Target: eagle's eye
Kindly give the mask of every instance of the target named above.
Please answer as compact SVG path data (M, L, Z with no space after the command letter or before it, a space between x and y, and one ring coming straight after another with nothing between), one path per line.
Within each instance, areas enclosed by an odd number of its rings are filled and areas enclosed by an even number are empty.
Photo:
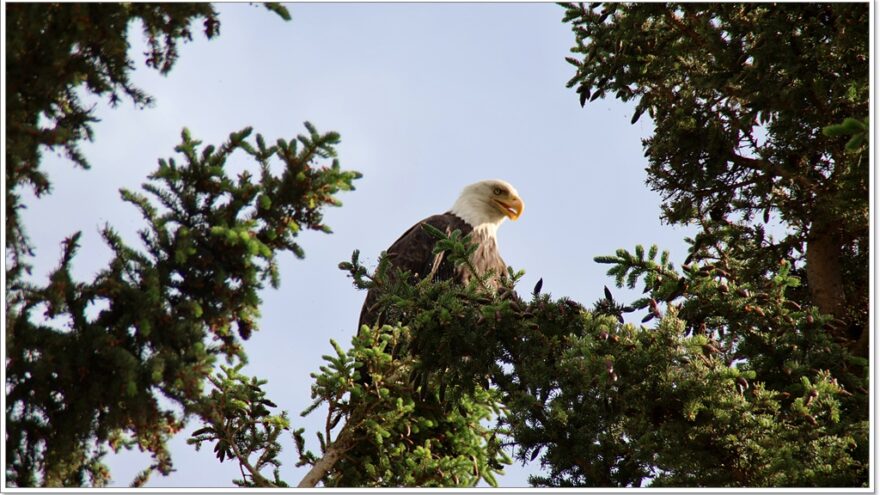
M495 187L493 190L494 195L499 196L497 195L501 195L504 192L502 188L498 187Z

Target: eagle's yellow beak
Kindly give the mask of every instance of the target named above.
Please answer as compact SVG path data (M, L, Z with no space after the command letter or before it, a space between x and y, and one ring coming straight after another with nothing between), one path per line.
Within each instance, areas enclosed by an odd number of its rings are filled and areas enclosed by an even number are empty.
M496 205L506 216L512 220L517 220L522 213L524 208L524 203L518 196L513 196L509 199L504 200L492 198Z

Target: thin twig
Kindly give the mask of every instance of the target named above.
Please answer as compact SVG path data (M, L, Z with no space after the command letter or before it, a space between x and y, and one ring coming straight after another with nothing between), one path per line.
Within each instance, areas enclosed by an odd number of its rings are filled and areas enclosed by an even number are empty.
M242 466L250 472L253 483L259 487L275 487L274 483L271 482L260 474L258 470L252 466L246 456L242 454L236 445L234 435L230 432L228 428L224 428L224 432L229 440L228 442L240 464L240 469Z

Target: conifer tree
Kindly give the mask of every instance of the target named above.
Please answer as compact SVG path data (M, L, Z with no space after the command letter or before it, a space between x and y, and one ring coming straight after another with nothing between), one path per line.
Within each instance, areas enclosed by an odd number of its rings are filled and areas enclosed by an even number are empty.
M687 257L678 268L655 247L597 257L621 285L642 286L646 296L624 307L613 301L610 291L584 316L595 322L602 313L620 318L624 310L644 309L643 325L599 326L590 337L571 331L554 353L532 346L523 348L522 366L540 370L519 373L508 420L521 459L540 457L548 473L532 480L542 486L830 486L867 486L868 464L868 146L868 6L864 4L579 4L564 6L576 40L569 62L577 69L568 86L576 86L582 105L607 95L636 102L633 123L646 111L654 121L655 131L644 143L648 161L648 185L662 194L665 221L698 226Z
M662 193L665 220L699 226L686 259L677 264L657 246L626 248L594 260L606 264L617 285L643 289L643 297L622 304L606 286L592 306L543 292L540 281L525 300L516 289L523 273L511 270L499 291L488 291L477 275L466 285L390 276L384 259L372 275L355 254L339 266L360 289L375 288L389 325L358 328L347 350L335 342L313 379L311 415L323 404L329 409L316 453L306 447L306 435L263 393L261 380L241 375L242 343L254 329L260 286L278 283L274 262L277 250L301 251L294 238L302 228L325 229L320 212L359 175L341 170L332 155L339 136L306 126L307 134L270 145L246 128L218 147L203 146L185 131L177 150L183 161L163 160L142 193L123 191L123 199L143 211L145 253L131 248L109 228L103 233L115 252L109 267L90 282L72 281L69 270L77 244L72 236L48 285L40 287L21 282L7 299L7 475L15 486L103 484L109 475L99 463L103 449L138 445L150 451L160 473L171 468L165 441L186 420L161 409L152 392L160 390L204 422L189 441L198 447L209 443L220 460L234 459L242 466L241 486L287 486L276 469L293 456L281 448L290 429L300 465L311 467L299 486L472 486L482 481L492 484L510 461L539 461L546 471L530 480L534 486L867 486L869 453L867 330L867 199L868 5L577 4L563 7L575 35L573 79L582 104L610 94L637 102L633 123L646 112L655 120L655 134L645 141L649 185ZM466 235L431 232L439 239L435 249L465 269L474 247ZM226 176L223 164L236 156L249 156L259 164L259 175ZM37 311L70 317L74 331L61 332L36 318ZM91 318L84 309L95 300L107 301L107 309ZM284 163L282 175L270 174L269 159ZM213 368L218 355L230 356L234 365Z
M379 286L385 311L395 311L404 327L372 328L392 343L405 328L411 362L399 366L441 403L451 389L453 399L475 393L486 376L503 407L492 438L512 447L518 461L539 460L547 472L530 480L537 486L867 486L868 480L868 179L868 9L866 4L755 5L673 4L567 4L565 16L575 34L573 79L582 105L609 94L637 102L633 122L647 111L657 128L645 144L649 186L662 193L664 220L700 227L679 267L655 246L596 257L620 286L643 287L644 297L623 306L607 288L591 309L565 298L554 300L537 285L529 302L510 297L511 286L495 295L452 285L435 294L433 283L388 283L380 268L369 284ZM364 480L336 460L322 467L326 480ZM364 463L382 458L382 451L346 446L343 428L336 454L353 449ZM398 451L413 451L408 430L388 431ZM467 252L468 240L454 237L437 246L453 253ZM391 472L369 474L380 483L405 484ZM361 373L378 369L368 358L350 365ZM639 311L642 324L625 323L623 314ZM354 261L346 266L358 280L366 271ZM449 438L445 431L433 439L441 445Z
M304 256L295 238L304 228L329 232L321 213L326 206L338 206L337 192L350 190L359 173L342 170L334 156L339 134L319 132L306 122L307 133L270 144L247 128L231 134L227 142L205 146L184 129L177 156L162 161L141 192L121 190L121 199L139 209L146 223L139 235L147 250L134 249L108 225L101 233L114 253L107 267L89 281L74 280L70 270L78 248L78 232L66 239L60 263L43 286L25 278L30 247L18 217L20 187L31 186L38 197L51 187L39 164L43 149L62 149L75 164L88 166L77 144L92 137L93 113L79 100L79 90L97 96L108 94L113 104L124 94L140 105L148 105L151 98L128 81L133 65L128 56L127 27L133 19L141 19L149 45L147 65L167 73L175 63L177 42L189 39L192 21L203 18L206 37L214 37L220 28L216 13L210 4L72 4L56 5L12 4L7 7L8 19L7 195L6 378L6 476L10 486L104 486L111 476L101 461L107 450L137 447L151 453L154 462L132 482L141 486L153 470L167 475L173 466L165 443L194 414L208 424L199 434L207 435L221 416L239 414L251 420L248 432L221 431L219 450L244 462L254 449L262 453L250 474L266 485L258 470L277 463L274 442L287 425L284 415L269 415L270 402L259 388L262 382L238 375L239 364L212 375L218 355L240 364L247 359L241 344L256 328L260 287L279 284L276 259L281 250ZM228 160L257 162L250 170L232 178L225 169ZM183 409L182 416L158 402L161 394ZM267 6L286 19L290 18L283 6ZM280 162L282 173L272 173L271 162ZM206 380L215 388L210 394L202 393ZM239 440L250 445L241 451Z
M868 237L868 158L867 154L868 78L868 8L867 4L715 5L638 5L593 4L567 6L565 20L571 23L577 41L570 61L577 71L568 84L576 87L582 103L611 94L624 101L636 100L633 123L646 111L657 125L653 136L645 141L649 185L664 196L663 213L667 222L701 225L704 235L696 239L698 253L715 240L717 228L699 224L707 219L722 225L735 221L760 251L747 262L751 274L758 275L783 258L793 262L792 269L804 279L804 299L840 321L830 332L860 356L867 357ZM781 223L785 234L771 241L766 224Z
M141 20L150 48L146 65L167 74L177 60L177 43L191 39L191 23L203 18L205 36L211 38L219 32L219 20L211 4L150 5L146 4L76 4L72 5L20 3L5 5L7 24L5 39L7 59L6 74L7 117L6 142L6 231L7 277L15 280L27 266L24 257L30 253L30 247L18 216L21 188L30 187L37 198L49 192L52 184L41 166L41 156L46 150L63 152L75 165L88 169L88 161L78 148L80 141L92 139L93 110L86 107L78 90L90 95L108 96L114 106L126 96L142 108L152 103L151 97L131 83L129 77L134 64L128 55L127 29L132 20Z

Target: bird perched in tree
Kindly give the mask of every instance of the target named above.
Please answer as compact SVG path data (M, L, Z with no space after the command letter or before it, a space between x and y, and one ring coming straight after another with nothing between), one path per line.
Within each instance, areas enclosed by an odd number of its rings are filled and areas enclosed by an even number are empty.
M445 213L431 216L415 224L387 249L386 258L393 269L410 272L415 279L454 280L466 285L472 275L466 266L456 267L440 253L435 256L433 249L437 239L424 229L422 224L428 224L448 235L458 229L462 235L471 234L471 241L478 246L470 260L479 275L483 275L491 271L491 276L487 282L492 289L499 289L502 277L506 276L507 266L498 252L497 231L505 219L517 220L523 211L524 204L515 188L506 181L496 179L482 181L466 186L450 210ZM370 289L361 311L359 326L382 323L374 307L378 296L375 289Z

